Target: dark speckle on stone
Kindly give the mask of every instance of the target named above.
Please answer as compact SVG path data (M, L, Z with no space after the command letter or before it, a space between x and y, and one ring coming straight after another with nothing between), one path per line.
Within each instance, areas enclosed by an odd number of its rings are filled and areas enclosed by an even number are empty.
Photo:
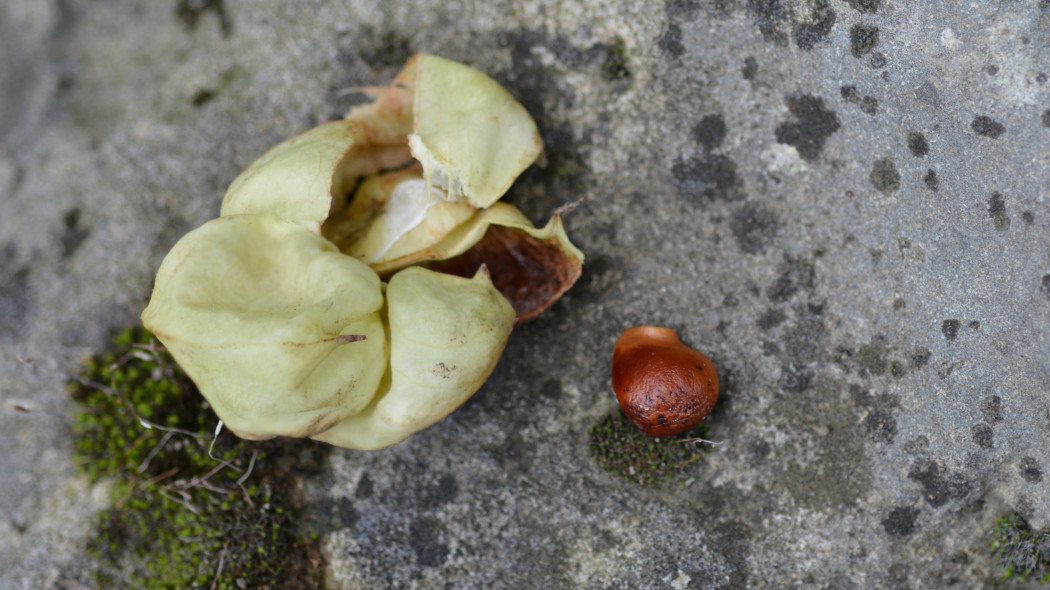
M670 20L675 20L692 21L696 19L699 13L700 5L698 0L668 0L665 4L665 10L667 15Z
M1034 457L1028 456L1023 457L1019 465L1019 470L1021 475L1024 480L1030 483L1037 483L1042 481L1042 472L1040 466Z
M359 480L354 492L355 498L362 499L368 499L373 495L374 489L374 483L370 476L366 473L364 473Z
M419 565L426 567L434 567L442 565L445 561L450 551L448 545L440 541L446 531L444 525L436 518L429 516L424 516L413 521L410 526L408 541L416 556Z
M768 331L784 322L786 319L786 315L782 310L775 308L771 308L758 318L757 323L758 327L764 331Z
M931 353L928 349L922 348L918 348L914 351L913 351L910 358L912 367L917 370L925 366L929 361L931 357Z
M748 254L755 254L763 252L771 245L778 229L777 219L773 213L761 204L748 201L732 214L729 225L734 237L742 251Z
M224 0L176 0L175 15L190 32L195 29L201 17L208 12L214 13L218 19L221 32L225 37L229 37L232 32L232 23L224 7Z
M949 342L953 342L956 338L959 332L961 325L960 319L947 319L942 322L941 330L943 335Z
M621 39L617 38L613 43L600 46L605 54L601 67L601 72L604 79L608 82L629 81L632 77L632 73L628 65L625 42Z
M681 29L677 24L671 23L658 41L658 47L664 52L675 58L679 57L685 53L685 48L682 42L682 33Z
M1036 82L1040 84L1042 84L1046 82L1048 78L1047 74L1045 72L1041 72L1037 74L1036 78Z
M997 424L1003 421L1001 397L993 395L984 398L981 403L981 411L986 422L990 424Z
M932 459L920 459L915 462L909 472L908 478L921 484L924 497L930 506L936 508L945 504L948 500L962 498L969 492L970 486L961 475L957 474L948 475L944 467Z
M1005 201L1003 195L999 192L993 192L988 201L988 209L989 215L992 219L994 225L997 230L1002 231L1009 229L1010 225L1010 219L1007 215Z
M847 1L851 8L862 13L867 13L871 14L876 13L882 0L847 0Z
M860 98L860 95L856 87L852 85L845 85L840 88L840 93L841 97L849 102L854 103L859 102Z
M811 290L814 286L815 280L815 268L813 264L803 259L788 257L781 266L781 274L768 290L767 295L772 302L785 302L801 289Z
M1025 210L1022 214L1022 219L1026 225L1033 225L1035 218L1034 212L1030 210Z
M879 38L879 30L877 26L873 26L857 24L850 28L850 36L851 52L854 57L859 58L873 50L877 45Z
M860 100L860 107L861 111L868 115L874 115L878 113L878 100L872 96L866 95Z
M1047 294L1048 298L1050 298L1050 274L1042 276L1040 290Z
M874 162L869 178L874 187L884 194L889 195L896 191L900 188L901 181L900 176L891 158L883 158Z
M29 267L25 266L15 269L10 268L17 254L17 250L12 245L8 245L0 254L0 341L14 341L23 338L29 325L35 306L30 292Z
M985 68L985 72L990 76L994 76L998 73L999 69L997 66L993 65L989 65Z
M994 432L990 425L982 423L980 424L972 425L972 441L979 446L986 449L991 449L994 445Z
M886 66L888 59L882 52L876 51L871 53L869 60L869 65L874 69L880 69ZM883 72L882 76L884 80L889 80L888 72Z
M705 116L692 128L691 133L694 141L702 145L705 151L709 151L720 145L726 137L726 127L724 119L721 114L710 114Z
M810 50L818 43L826 38L830 33L836 21L836 14L831 8L828 0L813 0L812 9L808 22L797 23L794 28L793 35L797 47L803 50Z
M742 75L745 80L754 81L758 73L759 67L756 59L752 56L748 56L744 61L744 65L742 69ZM1050 116L1050 109L1044 116L1044 122L1046 121L1048 116Z
M1048 109L1042 113L1041 117L1041 121L1044 126L1050 128L1050 109Z
M884 410L873 410L868 413L865 422L866 430L869 437L876 443L891 443L897 433L897 424L895 419L891 412Z
M993 139L999 138L1005 131L1005 127L1000 123L987 116L982 115L974 118L971 124L971 128L979 135Z
M787 41L787 35L780 30L780 25L790 17L790 11L782 4L781 0L747 0L746 9L748 14L766 40L778 45L785 45Z
M688 158L680 158L672 167L672 173L677 182L679 194L684 197L691 203L698 206L716 200L734 200L741 197L738 190L739 181L736 165L732 160L723 155L710 154Z
M81 225L81 210L77 207L66 212L63 219L64 230L60 238L61 248L61 257L64 261L74 254L90 233L91 230Z
M902 537L910 535L914 530L917 517L920 511L916 508L905 506L898 506L892 510L882 522L885 531L890 535L896 537Z
M976 320L974 320L969 323L969 327L974 330L979 330L980 326L980 322Z
M933 191L937 191L939 187L939 180L936 172L931 168L929 168L923 180L926 188Z
M910 132L907 137L907 145L912 154L916 157L924 157L929 154L929 145L924 135L917 132Z
M932 82L927 80L918 86L915 90L916 99L930 107L939 108L942 102L938 91L936 87Z
M840 128L840 122L835 112L826 107L823 98L806 95L787 98L787 105L791 113L797 118L797 122L786 122L779 125L775 131L777 142L794 146L803 159L812 161L818 157L827 139Z

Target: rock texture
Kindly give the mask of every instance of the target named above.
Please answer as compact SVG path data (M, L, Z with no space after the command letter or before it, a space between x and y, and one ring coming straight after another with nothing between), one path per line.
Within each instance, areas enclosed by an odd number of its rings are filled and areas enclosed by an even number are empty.
M10 0L0 5L0 518L0 589L91 586L83 544L106 490L87 487L71 461L71 408L64 382L82 357L103 346L109 333L136 322L163 254L185 231L216 215L225 185L269 145L340 114L363 97L356 89L389 81L410 54L422 50L471 64L505 84L537 118L547 147L545 164L524 174L508 199L538 221L566 203L579 203L566 225L589 259L578 287L540 318L517 329L493 378L464 408L398 447L375 453L334 451L327 475L303 482L325 542L331 587L571 588L981 587L999 576L988 542L997 517L1016 510L1035 527L1050 527L1050 8L1046 1L975 3L861 0L741 0L444 2L148 0ZM589 426L615 408L608 371L613 343L623 328L642 323L670 326L718 365L724 388L708 436L723 443L683 479L652 488L636 487L599 470L587 451Z

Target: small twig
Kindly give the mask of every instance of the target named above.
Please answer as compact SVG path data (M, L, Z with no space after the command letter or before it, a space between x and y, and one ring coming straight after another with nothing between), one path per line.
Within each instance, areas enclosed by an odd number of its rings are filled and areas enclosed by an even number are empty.
M174 435L174 432L167 432L158 444L151 450L137 469L138 473L144 472L152 459L166 444Z
M554 211L554 216L560 217L565 215L577 208L582 202L581 200L577 200L577 201L563 205Z
M16 355L16 360L21 364L25 365L36 368L33 362L32 359L28 359L24 357L20 354Z
M211 590L215 590L217 586L224 564L224 560L228 547L229 543L228 539L224 544L223 550L220 555L219 561L213 582L211 586Z
M241 490L245 499L252 508L254 508L254 504L247 489L243 485L244 481L249 477L253 470L258 453L257 449L253 449L253 453L248 467L246 470L236 482L236 484Z
M165 472L147 480L143 483L141 487L146 488L172 476L179 472L179 467L173 467L173 468Z
M191 503L190 504L188 494L181 490L173 490L183 498L181 499L173 497L167 490L167 489L163 487L159 489L161 494L165 497L174 502L182 504L195 514L199 515L200 511Z
M718 446L724 444L724 442L718 442L705 439L698 437L683 439L675 441L673 442L680 443L705 443L709 444L713 446Z

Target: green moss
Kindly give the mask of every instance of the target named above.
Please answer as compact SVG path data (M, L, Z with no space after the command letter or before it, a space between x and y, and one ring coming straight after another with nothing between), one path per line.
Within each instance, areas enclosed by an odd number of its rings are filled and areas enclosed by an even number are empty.
M1041 582L1050 582L1050 528L1039 531L1032 531L1022 517L1016 514L1010 514L999 519L993 534L992 548L1003 570L1003 578L1019 577L1021 580L1036 579Z
M317 588L323 580L317 544L296 534L299 514L291 502L295 477L318 470L327 446L297 440L243 441L225 432L213 441L217 419L191 381L149 333L137 328L115 336L112 352L86 361L83 373L70 384L79 408L74 426L76 462L92 481L111 480L113 506L99 515L89 549L99 561L98 581L101 587L168 588L227 588L258 587L278 581L281 588Z
M654 485L681 473L690 465L696 462L707 452L705 444L689 439L706 438L707 427L701 424L690 430L671 437L653 437L640 430L620 411L603 418L593 425L590 431L590 448L592 456L601 468L634 483L645 486Z

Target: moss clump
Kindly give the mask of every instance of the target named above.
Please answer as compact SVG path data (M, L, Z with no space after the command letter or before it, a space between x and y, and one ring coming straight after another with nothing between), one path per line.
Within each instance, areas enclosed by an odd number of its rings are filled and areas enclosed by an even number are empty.
M88 548L99 561L97 576L100 587L128 587L158 589L263 587L272 583L284 588L315 588L322 585L321 558L316 544L297 535L299 516L290 496L297 476L318 470L327 447L295 440L246 442L224 432L215 438L216 418L193 384L149 333L140 329L126 331L115 337L113 351L86 362L84 372L71 383L73 396L80 404L74 428L76 461L92 482L111 480L114 506L97 516L97 532Z
M706 438L707 428L702 423L690 430L670 437L654 437L637 428L621 411L603 418L593 425L590 431L590 449L593 457L600 467L633 483L645 486L655 485L684 471L686 467L698 461L707 451L707 445L693 439Z
M1035 579L1041 582L1050 582L1050 529L1033 532L1023 518L1016 514L1010 514L999 519L993 534L992 547L1003 570L1003 578L1017 577L1022 580Z

